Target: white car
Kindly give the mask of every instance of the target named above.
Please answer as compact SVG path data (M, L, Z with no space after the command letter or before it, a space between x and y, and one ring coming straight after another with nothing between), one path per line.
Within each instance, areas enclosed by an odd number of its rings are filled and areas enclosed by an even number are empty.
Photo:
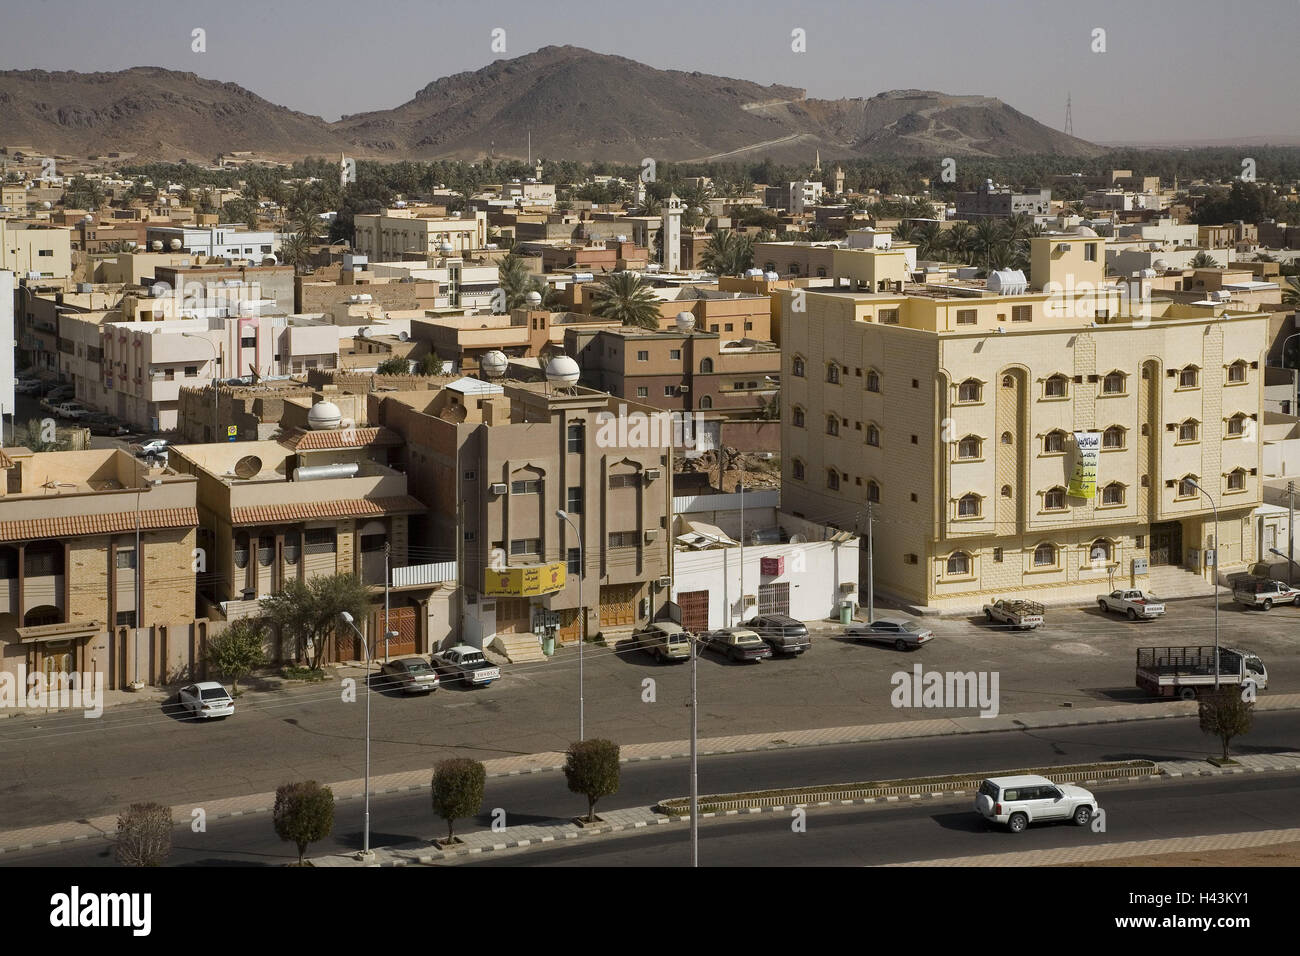
M1097 604L1104 614L1112 611L1125 614L1130 620L1151 619L1165 614L1165 605L1157 601L1154 596L1139 589L1118 589L1107 594L1097 595Z
M433 666L441 672L446 672L453 680L458 679L470 686L486 686L500 677L500 669L487 661L481 650L472 646L460 644L432 656Z
M182 709L199 718L224 717L234 715L234 702L231 696L219 682L199 682L181 688L178 694L178 704Z
M139 456L154 456L165 454L169 449L169 442L165 439L153 439L139 444L137 454Z
M1099 808L1095 796L1087 789L1067 784L1056 784L1045 777L1036 775L1021 775L985 779L980 786L974 809L984 820L1005 825L1012 833L1021 833L1032 823L1071 820L1078 826L1088 826Z

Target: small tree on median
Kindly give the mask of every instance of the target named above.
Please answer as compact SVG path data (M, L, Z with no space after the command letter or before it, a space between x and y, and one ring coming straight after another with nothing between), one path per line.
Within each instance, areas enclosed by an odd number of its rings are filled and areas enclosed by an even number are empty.
M1233 738L1244 735L1249 732L1253 724L1253 704L1243 699L1240 686L1220 686L1219 692L1202 697L1199 703L1199 724L1202 732L1219 738L1222 744L1222 759L1229 760L1229 744Z
M620 747L607 739L592 739L572 743L567 751L564 772L571 792L583 794L587 797L589 808L587 822L594 822L596 801L602 797L612 795L618 791L620 771L619 760Z
M264 641L266 622L260 618L242 618L230 623L220 634L208 641L205 653L205 662L232 683L232 694L238 695L237 682L265 661Z
M329 836L332 831L334 811L334 797L330 788L319 785L315 780L282 785L277 788L273 814L273 820L276 833L284 841L294 843L298 849L298 863L302 865L307 846Z
M172 846L172 832L173 822L170 808L154 803L131 804L126 813L118 817L116 842L114 848L116 860L124 866L148 867L161 866L170 854Z
M432 804L434 812L448 823L447 843L452 842L454 823L457 819L474 816L480 811L484 799L486 775L485 767L481 762L467 758L452 758L441 761L436 765L432 780Z

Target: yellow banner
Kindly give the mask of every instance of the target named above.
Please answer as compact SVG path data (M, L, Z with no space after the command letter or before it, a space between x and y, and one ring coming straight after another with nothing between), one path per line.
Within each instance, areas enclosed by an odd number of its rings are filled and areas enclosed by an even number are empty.
M1101 440L1101 433L1089 432L1075 432L1076 453L1074 467L1068 484L1067 493L1070 497L1092 499L1096 497L1098 463Z
M488 595L509 596L538 596L561 590L565 587L567 564L563 561L537 565L488 569L484 573L484 593Z

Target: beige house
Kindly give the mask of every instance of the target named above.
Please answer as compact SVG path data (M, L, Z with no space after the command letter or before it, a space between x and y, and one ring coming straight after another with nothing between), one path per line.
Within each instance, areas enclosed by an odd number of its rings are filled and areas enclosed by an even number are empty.
M898 295L808 290L798 312L791 292L783 293L783 506L809 519L865 530L868 504L873 512L876 587L918 604L956 608L976 606L991 594L1080 601L1119 585L1152 587L1159 594L1202 585L1182 567L1208 580L1213 550L1224 573L1247 565L1255 553L1250 515L1260 503L1262 442L1256 438L1261 413L1268 318L1230 305L1124 300L1104 278L1101 242L1086 230L1032 240L1032 288L1017 287L1012 274L998 277L992 292L983 281L908 288ZM1088 457L1095 443L1095 488L1071 482ZM1211 503L1198 487L1212 495L1220 516L1217 535Z
M485 248L488 243L486 212L479 210L460 216L440 215L441 207L408 206L403 208L386 208L375 214L355 215L355 252L380 261L399 259L405 254L436 258L449 254L461 255Z

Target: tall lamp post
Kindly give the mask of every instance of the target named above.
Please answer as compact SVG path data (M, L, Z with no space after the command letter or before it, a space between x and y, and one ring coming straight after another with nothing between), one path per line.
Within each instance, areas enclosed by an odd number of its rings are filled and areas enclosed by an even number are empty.
M143 622L143 591L141 549L141 513L140 506L142 493L161 484L161 479L146 479L137 490L134 563L135 589L135 635L134 660L132 688L137 689L143 686L139 676L139 655L140 633Z
M373 856L370 849L370 753L371 749L370 668L371 661L369 647L363 634L355 625L353 616L348 611L343 611L340 615L361 641L366 654L366 747L364 789L363 847L359 859L368 860Z
M205 342L214 352L212 381L213 403L212 442L220 442L218 418L218 367L220 363L220 354L218 346L205 336L190 332L181 332L182 337L192 338Z
M579 604L578 624L579 652L579 741L585 740L584 695L584 675L585 611L582 596L582 584L585 573L585 554L581 531L570 515L564 509L556 509L555 516L570 526L577 537L579 552L578 594Z
M1214 514L1215 526L1215 540L1213 568L1214 604L1215 662L1215 692L1219 691L1219 603L1218 562L1220 546L1219 521L1216 504L1212 496L1191 479L1187 479L1189 483L1209 500Z

